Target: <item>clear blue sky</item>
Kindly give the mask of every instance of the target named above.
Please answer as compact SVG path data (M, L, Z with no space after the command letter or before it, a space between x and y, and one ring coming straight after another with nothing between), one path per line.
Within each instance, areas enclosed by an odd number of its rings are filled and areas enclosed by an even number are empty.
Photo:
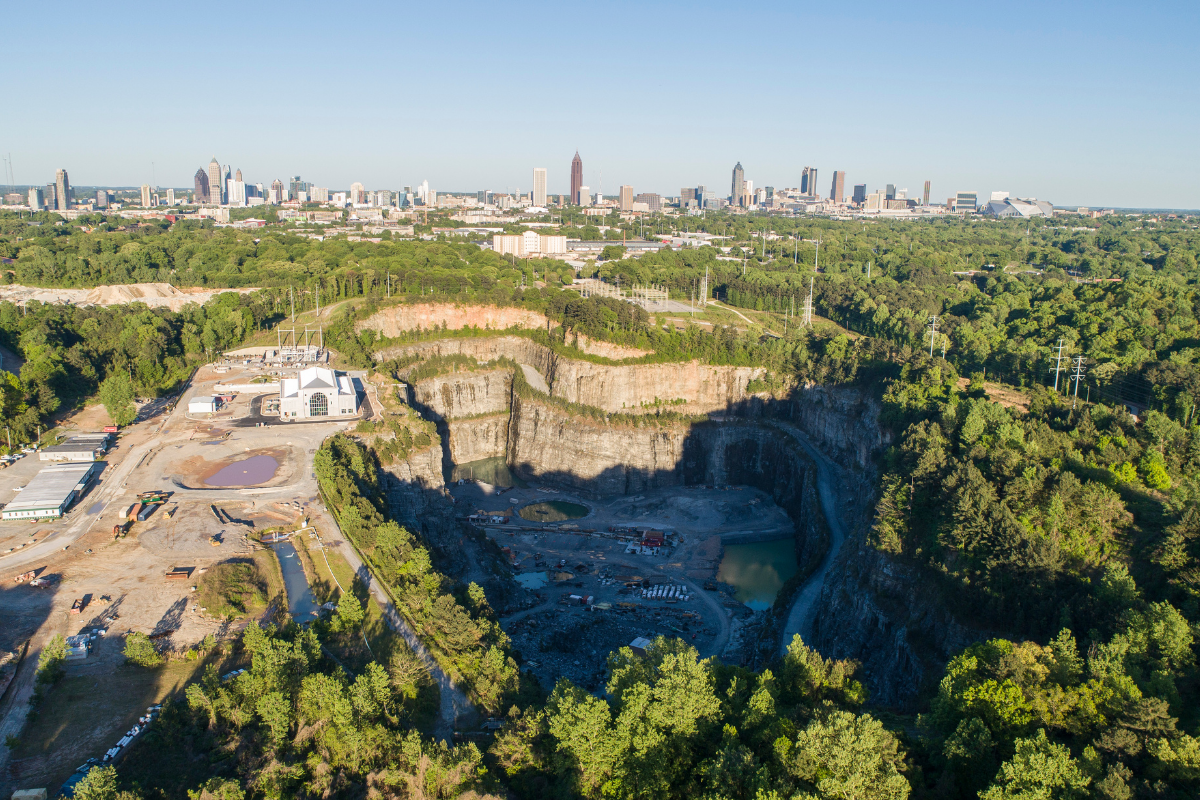
M739 160L756 186L797 186L802 166L817 166L824 192L836 168L872 190L890 182L918 194L926 178L941 201L956 190L1004 190L1066 204L1200 208L1200 94L1196 56L1200 3L1191 2L811 3L253 3L9 4L0 38L6 54L0 153L11 156L17 183L46 183L64 166L77 186L151 183L153 161L159 186L190 186L193 172L215 155L256 183L298 174L320 186L390 188L427 181L439 191L530 189L532 167L548 167L550 192L566 192L570 157L580 150L587 185L614 195L620 183L669 195L699 183L727 195L732 165Z

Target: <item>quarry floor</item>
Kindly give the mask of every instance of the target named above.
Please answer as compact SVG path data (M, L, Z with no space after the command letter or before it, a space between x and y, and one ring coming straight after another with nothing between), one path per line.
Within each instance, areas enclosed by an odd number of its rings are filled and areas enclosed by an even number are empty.
M739 540L791 537L794 525L768 494L747 486L688 486L650 491L640 495L593 500L548 485L503 489L475 481L450 484L459 517L480 512L508 515L509 525L484 525L487 535L510 552L515 577L528 580L546 572L547 583L527 591L526 607L500 620L530 670L548 690L562 676L592 691L601 687L609 653L638 637L677 636L694 645L702 657L715 656L736 664L742 656L731 636L732 621L751 615L750 609L733 598L729 587L714 583L722 556L722 535ZM514 511L531 503L560 500L588 507L587 516L559 523L537 523L522 519ZM646 527L672 532L671 544L655 553L629 552L629 543L615 537L609 527ZM690 599L676 602L642 598L641 591L628 585L649 582L687 587ZM569 596L592 597L590 606Z

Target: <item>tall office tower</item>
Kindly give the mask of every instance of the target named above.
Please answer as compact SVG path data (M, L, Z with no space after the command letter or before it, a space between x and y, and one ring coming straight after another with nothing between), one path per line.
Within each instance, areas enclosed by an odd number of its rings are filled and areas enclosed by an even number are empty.
M41 210L45 204L45 196L43 190L37 187L31 187L28 191L28 205L33 210Z
M739 161L733 169L732 174L731 196L730 201L732 205L745 205L746 182L744 176L744 170Z
M208 201L215 205L221 205L224 200L222 188L223 183L221 166L214 156L208 167Z
M57 189L55 184L51 183L46 185L44 194L46 210L55 210L57 207Z
M621 185L619 189L619 209L622 211L631 211L634 200L634 194L632 185Z
M167 199L167 205L171 206L175 206L175 197L173 188L168 188L166 193Z
M203 168L199 168L194 176L194 199L196 204L204 204L209 202L209 181L208 176Z
M147 208L151 206L151 187L147 184L143 184L140 191L141 201L142 208Z
M270 190L269 202L272 204L281 204L284 199L284 194L285 188L283 183L278 178L272 182Z
M835 171L831 187L830 200L835 203L840 204L844 202L844 191L845 171Z
M928 206L930 202L931 181L926 180L924 186L923 201L923 205Z
M69 210L72 204L72 199L70 186L67 172L63 168L56 171L55 181L56 191L56 210Z
M854 186L852 200L853 203L860 205L865 202L866 196L866 184L859 184Z
M578 196L576 204L582 206L589 206L592 202L592 197L590 193L590 188L586 186L580 186L579 189Z
M245 206L247 197L246 188L240 168L236 173L234 178L228 181L227 186L227 192L228 204L232 206Z
M805 167L802 172L801 187L801 193L810 196L816 196L820 193L817 187L818 172L817 168L811 167Z
M533 187L531 197L532 205L540 207L545 207L547 203L547 172L546 168L534 168L533 173Z
M685 187L681 189L679 208L687 209L689 203L695 203L697 200L695 188L689 188Z
M570 173L570 203L575 204L582 205L586 204L586 199L581 198L580 191L583 186L583 169L581 159L577 151L571 162Z
M886 185L885 199L890 200L896 199L896 189L895 185L890 183Z

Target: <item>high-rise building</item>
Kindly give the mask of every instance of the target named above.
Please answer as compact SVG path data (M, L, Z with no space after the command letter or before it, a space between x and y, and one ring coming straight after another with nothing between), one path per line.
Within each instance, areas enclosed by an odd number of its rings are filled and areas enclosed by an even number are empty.
M801 185L801 194L809 196L817 196L819 191L817 185L818 170L813 167L804 167L802 172Z
M282 203L284 199L284 194L285 188L283 182L276 178L271 184L268 203L277 205Z
M175 206L175 196L173 188L168 188L166 193L167 197L167 205L171 206Z
M931 181L926 180L924 186L923 201L923 205L928 206L930 202Z
M289 184L289 193L290 199L299 200L302 192L307 197L311 187L309 183L301 180L300 176L293 176Z
M633 203L645 203L649 211L654 212L660 211L662 207L662 196L656 193L641 193L633 198Z
M622 211L631 211L634 200L634 194L632 185L621 185L619 189L619 209Z
M689 204L697 204L696 189L685 187L681 188L680 199L680 208L686 209Z
M247 201L247 195L246 188L240 168L236 172L234 177L227 182L227 199L228 205L235 206L245 206Z
M143 208L147 208L151 206L151 188L148 184L144 184L141 186L140 195L141 205Z
M531 194L531 201L534 206L545 207L547 203L547 172L546 168L534 168L533 173L533 188Z
M954 211L964 211L969 213L973 213L977 210L978 202L978 192L970 192L958 191L954 199Z
M866 198L866 184L856 184L853 190L852 202L860 205L864 203Z
M746 184L743 166L738 162L733 169L732 174L731 196L730 200L731 204L738 205L746 205Z
M224 202L224 198L222 189L223 183L222 170L219 163L214 156L208 167L208 181L209 193L208 198L209 202L215 205L220 205Z
M885 199L889 200L896 199L896 186L890 183L886 185Z
M197 204L204 204L209 202L209 181L208 176L204 169L200 167L194 175L194 189L195 197L194 199Z
M27 203L32 210L40 210L46 205L44 190L38 187L31 187L28 191L28 196Z
M68 175L65 169L60 169L56 171L55 179L56 193L56 201L55 208L58 210L70 210L72 203L72 198Z
M576 204L582 206L590 206L592 202L592 198L590 192L590 187L581 185L578 192L578 196L576 200Z
M834 171L831 189L830 200L836 204L840 204L844 202L844 191L845 171Z
M582 162L578 150L571 161L570 174L570 202L574 204L583 205L587 204L587 199L580 196L583 185L583 171Z

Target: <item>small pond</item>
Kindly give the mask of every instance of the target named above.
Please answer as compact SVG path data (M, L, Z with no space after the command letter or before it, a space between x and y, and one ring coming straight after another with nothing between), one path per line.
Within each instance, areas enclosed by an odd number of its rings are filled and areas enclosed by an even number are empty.
M746 544L728 544L724 546L724 554L717 576L718 580L736 587L736 598L754 610L766 610L771 606L783 585L797 570L794 541L790 537L768 541Z
M204 481L205 485L223 487L232 487L253 486L265 483L274 477L279 465L276 459L267 455L255 455L237 462L232 463L219 470Z
M478 460L461 464L454 465L449 478L449 482L455 482L461 479L484 482L500 488L524 488L527 484L511 472L503 456Z
M270 546L275 552L280 564L288 599L289 611L296 622L305 623L313 620L319 607L316 602L299 558L293 545L288 541L282 541Z
M522 573L515 575L515 580L522 586L527 589L534 590L541 588L548 582L549 578L547 571L537 572Z
M591 509L583 505L565 501L553 500L527 505L518 511L519 515L524 519L537 522L557 522L581 518L587 515Z

